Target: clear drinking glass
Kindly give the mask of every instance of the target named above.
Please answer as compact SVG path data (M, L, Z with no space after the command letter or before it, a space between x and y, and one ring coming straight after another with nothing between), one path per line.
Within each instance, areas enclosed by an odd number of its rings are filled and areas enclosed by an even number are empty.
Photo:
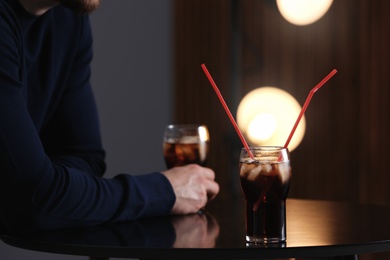
M209 141L210 141L208 129L206 125L186 124L172 124L166 126L163 137L163 154L167 168L171 168L177 166L181 166L194 163L205 167L209 146Z
M241 188L246 200L246 241L249 243L259 244L282 243L286 241L286 200L290 186L291 176L290 156L287 148L272 146L264 146L260 147L249 147L255 159L252 159L244 147L241 152L239 162Z

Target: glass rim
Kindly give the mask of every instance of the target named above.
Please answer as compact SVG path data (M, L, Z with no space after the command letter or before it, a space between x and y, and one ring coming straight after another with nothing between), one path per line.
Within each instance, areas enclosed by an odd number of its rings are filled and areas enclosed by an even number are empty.
M203 124L169 124L165 126L167 127L165 128L172 128L176 127L185 128L193 128L206 127L207 129L207 125Z
M276 150L287 150L289 149L283 146L274 146L270 145L268 146L249 146L249 149L252 150L265 150L269 151ZM244 150L246 151L248 150L244 147L243 146L241 150L244 151Z
M290 161L290 153L288 149L282 146L253 146L248 148L250 149L250 150L254 157L255 158L252 158L245 147L241 149L240 158L240 162L244 162L247 159L254 159L254 161L263 162L269 163L274 161L277 162L285 162Z

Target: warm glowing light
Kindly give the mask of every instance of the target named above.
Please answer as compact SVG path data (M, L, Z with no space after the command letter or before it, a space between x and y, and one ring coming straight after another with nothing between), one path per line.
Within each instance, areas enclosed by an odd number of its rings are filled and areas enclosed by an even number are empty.
M261 113L253 118L248 127L248 134L251 138L257 142L265 141L266 140L270 138L275 131L277 126L277 122L275 117L271 114L267 113Z
M328 10L332 4L333 0L277 0L277 5L280 12L285 19L289 22L293 24L302 26L307 25L313 23L321 18Z
M251 145L272 145L283 146L287 139L301 110L301 107L294 97L285 91L274 87L262 87L251 91L240 102L237 112L237 123L243 133L248 139ZM306 125L305 118L303 116L288 147L290 151L294 150L303 139Z

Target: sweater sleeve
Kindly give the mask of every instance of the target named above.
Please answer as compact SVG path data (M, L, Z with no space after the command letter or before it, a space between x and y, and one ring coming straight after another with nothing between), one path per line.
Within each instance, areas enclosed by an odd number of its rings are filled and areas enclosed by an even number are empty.
M104 167L104 153L101 147L97 113L89 81L89 65L92 54L84 48L89 48L89 25L86 21L83 31L85 38L80 39L79 54L74 57L71 68L66 75L66 89L52 91L61 98L51 100L59 103L52 112L49 108L43 121L36 120L29 94L24 75L26 68L23 62L21 33L12 22L13 17L7 16L0 12L0 58L0 210L0 223L9 230L20 232L75 227L83 227L129 220L152 216L169 214L175 200L174 192L167 178L159 172L135 176L122 174L110 179L101 177ZM66 20L61 22L68 27ZM40 126L37 122L43 122Z

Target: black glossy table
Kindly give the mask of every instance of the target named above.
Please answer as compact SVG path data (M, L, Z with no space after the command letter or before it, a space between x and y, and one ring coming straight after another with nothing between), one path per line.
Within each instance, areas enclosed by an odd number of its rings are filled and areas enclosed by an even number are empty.
M291 199L287 199L287 243L273 247L247 246L245 240L245 203L243 199L230 201L217 199L207 206L205 213L186 216L167 217L153 218L130 222L78 229L62 230L21 235L10 235L2 234L1 239L6 243L16 247L38 251L72 255L81 255L99 259L118 258L160 259L237 259L302 258L355 259L361 254L390 251L390 207L384 206L353 204L338 202Z

